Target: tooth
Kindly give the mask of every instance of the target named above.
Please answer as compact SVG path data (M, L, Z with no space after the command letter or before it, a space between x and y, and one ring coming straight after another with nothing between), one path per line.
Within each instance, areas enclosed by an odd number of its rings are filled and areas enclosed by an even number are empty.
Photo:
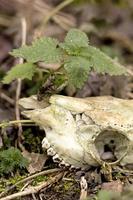
M70 170L75 170L76 169L72 164L70 167Z
M71 112L72 115L76 115L76 112L72 111Z
M54 156L56 153L52 147L51 146L48 150L47 148L47 155L52 156Z
M92 122L92 121L88 116L83 113L82 116L82 120L87 124L91 124Z
M65 166L65 162L63 161L62 160L59 164L59 167L64 167Z
M83 120L79 120L78 122L77 120L77 126L80 126L84 124L84 121Z
M81 120L81 118L80 114L77 114L76 117L76 122L80 120Z
M70 164L66 163L64 163L66 162L62 160L59 164L59 167L70 167Z
M89 120L87 116L83 113L82 116L82 120L86 122Z
M42 148L48 149L49 147L50 149L50 145L46 137L42 140Z
M53 161L56 163L58 163L62 161L62 160L59 156L58 154L57 154L53 156Z
M76 167L76 170L81 170L81 167Z

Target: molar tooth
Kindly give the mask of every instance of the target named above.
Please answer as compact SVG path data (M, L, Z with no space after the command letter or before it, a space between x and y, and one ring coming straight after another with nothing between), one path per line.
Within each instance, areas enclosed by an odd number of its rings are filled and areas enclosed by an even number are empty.
M59 156L58 154L57 154L53 156L53 161L56 163L60 163L62 160Z
M78 114L76 116L76 122L79 122L77 121L81 120L81 116L82 115Z
M72 164L70 167L70 171L71 169L72 171L76 169Z
M76 112L72 111L71 112L72 115L76 115Z
M89 122L89 117L87 116L83 113L82 115L82 119L85 123Z
M59 163L59 167L64 167L65 166L65 162L63 160Z
M42 140L42 148L48 149L49 147L50 149L50 145L46 137Z
M70 167L70 164L64 162L66 161L62 160L59 164L59 167Z
M48 150L47 148L47 155L52 156L54 156L56 153L52 147L51 146Z
M72 165L71 164L70 169L71 171L75 171L76 169L76 171L81 169L81 167L76 167Z
M80 126L84 124L84 121L83 120L79 120L78 122L77 120L77 126Z

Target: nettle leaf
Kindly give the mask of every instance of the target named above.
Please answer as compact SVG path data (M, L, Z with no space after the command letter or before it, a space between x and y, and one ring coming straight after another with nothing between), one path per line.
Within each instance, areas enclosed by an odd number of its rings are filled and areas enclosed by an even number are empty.
M72 29L67 33L67 37L66 35L64 43L61 43L60 46L62 48L69 54L72 55L79 55L81 50L81 48L86 47L88 47L88 43L89 43L87 35L83 32L77 29Z
M88 47L88 41L89 43L87 35L83 32L77 29L71 29L67 34L65 38L65 44L72 46L74 46L78 48L79 47Z
M89 61L85 58L78 56L80 57L75 56L71 56L71 58L70 56L66 62L65 61L64 68L65 68L68 75L68 78L71 83L77 88L81 88L85 82L86 80L87 82L89 72L91 69Z
M34 62L43 61L46 63L55 63L60 62L62 57L62 53L60 49L58 47L57 49L58 41L55 39L51 38L47 37L48 38L41 38L34 41L31 46L26 45L18 49L14 49L12 53L11 51L11 55L15 56L16 57L21 57L25 59L29 62L36 63Z
M6 84L7 84L14 80L15 79L19 78L23 79L27 78L27 79L31 80L33 76L36 71L36 65L35 65L31 63L25 63L23 64L17 64L16 66L12 67L10 71L9 70L7 74L4 78L2 82Z
M96 72L101 73L107 73L111 75L118 75L127 74L127 72L126 68L121 65L114 60L112 59L108 56L95 47L90 46L86 49L88 49L88 59L89 59L92 66Z

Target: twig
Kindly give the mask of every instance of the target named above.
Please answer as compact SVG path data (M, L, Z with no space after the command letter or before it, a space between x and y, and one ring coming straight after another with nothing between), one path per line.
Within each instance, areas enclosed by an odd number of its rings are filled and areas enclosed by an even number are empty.
M87 182L84 176L82 176L80 182L81 191L80 196L80 200L85 200L87 197L87 191L88 187Z
M1 98L5 100L12 105L14 105L14 100L7 96L5 93L1 92L0 95Z
M17 79L17 83L16 96L15 112L16 114L16 120L20 120L20 116L19 103L20 93L21 95L21 89L22 81L21 79ZM22 35L22 47L26 42L26 31L27 29L26 25L26 21L24 17L21 18ZM18 124L18 143L20 143L22 136L22 126L21 124L22 123ZM23 63L23 58L20 58L19 61L19 63Z
M62 11L58 11L58 13L57 13L51 17L56 23L60 25L62 24L61 28L62 27L63 29L63 26L65 30L71 29L69 28L71 27L75 27L75 23L76 23L75 19L72 15L65 13L60 12ZM34 0L34 4L32 1L29 1L29 7L32 7L33 5L34 10L40 13L42 13L43 16L49 15L47 14L52 12L50 11L54 9L44 1L40 0ZM17 2L18 2L22 5L24 6L25 5L25 1L21 0L17 0ZM63 2L64 4L64 1Z
M129 69L126 70L128 71L129 75L133 77L133 70Z
M4 196L10 191L14 189L14 188L20 184L25 183L23 182L29 181L34 178L38 176L51 174L57 172L61 172L62 170L58 168L54 168L56 169L43 170L45 171L39 172L23 179L19 181L15 184L7 189L8 190L3 191L0 195L0 198Z
M43 25L47 23L50 19L62 9L74 1L75 0L66 0L62 2L58 5L46 16L44 20Z
M50 178L46 183L46 181L41 184L37 186L32 187L24 191L16 193L13 194L0 199L1 200L10 200L20 197L25 196L31 194L35 194L40 191L40 190L53 184L59 181L62 177L64 173L65 172L62 172L60 173L54 177Z
M75 24L73 16L71 16L65 13L65 14L59 11L57 11L59 12L50 17L59 25L63 24L64 25L60 27L66 27L63 29L67 30L71 27L74 27L75 25ZM53 11L53 8L52 8L43 1L44 2L36 0L34 4L34 8L38 11L42 13L44 15L45 12L45 15L48 15L49 12L50 14L52 9Z
M12 120L14 121L4 122L0 124L0 128L6 127L7 126L11 126L16 124L25 123L35 123L31 120Z

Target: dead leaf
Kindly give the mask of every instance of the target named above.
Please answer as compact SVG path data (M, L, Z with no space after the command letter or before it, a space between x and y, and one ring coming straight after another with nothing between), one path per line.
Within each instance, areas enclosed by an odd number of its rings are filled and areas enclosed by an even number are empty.
M43 166L45 163L47 159L47 155L45 154L33 153L35 152L30 153L27 151L25 151L22 153L25 158L28 159L29 163L29 165L27 169L30 174L34 173L38 171L41 171L43 167Z
M120 180L116 180L118 181L115 181L103 183L101 189L111 191L117 192L121 193L123 190L123 185L121 181Z

